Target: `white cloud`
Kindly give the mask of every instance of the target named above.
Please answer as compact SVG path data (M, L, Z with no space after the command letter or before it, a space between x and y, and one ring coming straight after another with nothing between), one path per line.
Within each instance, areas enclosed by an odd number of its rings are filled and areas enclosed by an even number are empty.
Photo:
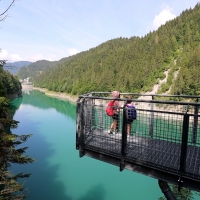
M29 55L23 56L24 57L20 60L26 61L37 62L35 61L42 60L55 61L56 59L55 60L55 55L52 54L45 56L41 54L37 54L29 53Z
M9 52L7 50L3 49L0 52L0 60L7 60L7 62L10 62L23 61L21 60L26 61L35 61L39 60L44 59L42 55L40 54L36 54L32 56L28 56L22 57L18 54L9 54Z
M36 61L46 59L40 54L36 54L34 55L28 59L32 60L30 61Z
M77 49L73 48L74 49L68 49L68 52L69 56L77 54L79 51Z
M3 49L0 50L0 60L7 60L7 62L25 61L29 61L34 62L39 60L43 60L54 61L62 59L62 58L77 54L79 52L80 52L79 50L75 48L71 48L64 51L59 52L55 52L58 54L51 53L39 54L35 54L32 52L30 52L25 55L21 55L13 53L14 54L10 54L7 50Z
M23 59L17 54L11 54L10 57L10 61L14 62L17 61L21 61Z
M174 14L172 14L169 8L165 8L157 15L156 15L153 21L153 30L157 30L160 26L164 24L168 21L173 19L177 16Z
M0 60L7 60L9 62L21 61L23 59L17 54L9 54L7 50L3 49L0 51Z
M2 60L6 60L8 57L8 52L6 50L2 49L0 52L0 59Z

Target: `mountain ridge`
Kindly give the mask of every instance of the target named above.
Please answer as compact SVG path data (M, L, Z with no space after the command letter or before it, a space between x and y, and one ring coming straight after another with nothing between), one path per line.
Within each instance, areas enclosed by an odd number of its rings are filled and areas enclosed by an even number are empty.
M17 61L15 62L8 62L3 66L5 70L7 70L12 74L17 74L18 71L21 67L26 66L32 63L33 62L27 61Z
M153 86L166 77L165 72L169 69L168 76L166 82L162 84L158 92L164 93L170 90L172 94L176 94L200 95L200 82L198 76L200 73L200 24L199 25L200 17L200 5L198 4L192 9L188 9L182 12L180 16L172 20L161 26L158 30L150 32L143 37L137 37L125 38L121 37L107 41L98 46L72 56L64 62L58 63L51 68L46 69L40 72L39 75L33 78L34 86L40 87L57 92L62 92L74 95L85 93L92 91L108 91L117 90L125 92L138 93L144 93L152 90ZM178 71L178 73L174 80L174 73Z

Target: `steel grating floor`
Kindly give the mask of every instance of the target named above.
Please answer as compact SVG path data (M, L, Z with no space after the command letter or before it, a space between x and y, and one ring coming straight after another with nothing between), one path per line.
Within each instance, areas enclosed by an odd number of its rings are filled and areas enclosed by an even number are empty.
M130 136L127 140L127 144L125 160L132 162L141 162L146 165L155 167L163 170L170 171L177 171L179 170L181 150L181 144L163 140L155 139L150 137L138 136L137 134ZM116 157L121 158L121 152L122 134L120 133L113 135L108 134L106 130L100 129L95 129L85 135L85 148L101 153ZM194 177L200 179L200 147L194 146L188 146L187 153L185 173L190 177Z

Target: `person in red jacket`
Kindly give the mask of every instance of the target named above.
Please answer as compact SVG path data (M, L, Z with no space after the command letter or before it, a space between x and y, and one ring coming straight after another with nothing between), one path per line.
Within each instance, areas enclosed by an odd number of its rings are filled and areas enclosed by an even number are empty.
M120 101L118 100L114 100L114 110L113 108L114 115L112 116L113 120L113 122L110 126L110 130L107 132L110 134L116 134L117 132L116 133L117 123L119 118L120 106ZM113 91L112 93L112 97L118 99L116 98L120 98L120 93L117 91Z

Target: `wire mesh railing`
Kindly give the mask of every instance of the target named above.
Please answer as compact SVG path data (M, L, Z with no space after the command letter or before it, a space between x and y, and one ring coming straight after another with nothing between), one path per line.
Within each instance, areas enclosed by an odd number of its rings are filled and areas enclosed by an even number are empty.
M125 105L127 100L123 97L119 99L121 105L120 108L119 117L117 121L117 134L109 134L108 132L113 121L112 117L107 116L105 112L108 101L113 98L108 97L109 93L89 93L91 94L81 95L77 103L77 119L76 142L76 146L80 152L80 156L83 156L85 149L97 152L130 162L137 163L154 168L165 170L178 175L181 177L185 176L200 180L200 116L198 113L200 104L198 102L198 96L180 97L181 99L185 98L185 101L171 101L151 100L141 99L143 98L132 99L136 107L137 113L137 118L131 125L130 137L127 137L127 122L126 109Z

